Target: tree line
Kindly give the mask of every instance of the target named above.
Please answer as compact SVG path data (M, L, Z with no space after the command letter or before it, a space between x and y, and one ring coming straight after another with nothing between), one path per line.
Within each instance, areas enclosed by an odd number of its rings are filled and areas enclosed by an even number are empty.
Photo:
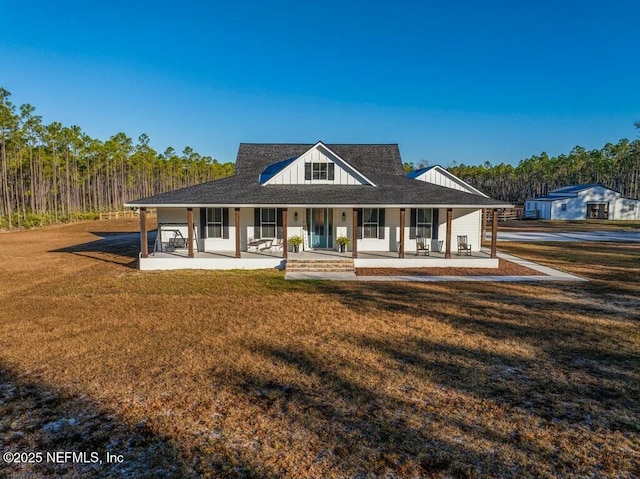
M64 126L58 122L44 124L31 105L27 104L17 107L9 101L10 92L0 87L0 228L28 227L77 219L94 217L98 212L120 210L126 201L229 176L234 172L234 163L220 163L209 156L202 156L187 146L180 155L170 146L162 154L153 149L146 134L141 134L136 143L124 133L118 133L105 141L92 138L76 126Z
M640 140L621 139L617 144L608 143L601 149L588 150L578 145L569 153L551 157L544 152L521 161L515 166L502 163L494 166L488 162L480 166L456 165L446 168L452 173L491 197L517 204L523 204L527 198L544 195L556 188L577 184L600 183L619 192L625 197L640 198ZM640 129L640 121L635 126Z

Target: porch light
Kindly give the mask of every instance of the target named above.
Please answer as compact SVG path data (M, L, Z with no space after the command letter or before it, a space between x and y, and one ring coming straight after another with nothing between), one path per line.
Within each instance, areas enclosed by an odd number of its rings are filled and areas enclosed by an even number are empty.
M296 212L294 212L294 221L297 222L298 220L298 213Z
M344 212L342 212L342 221L345 222L346 220L346 213Z

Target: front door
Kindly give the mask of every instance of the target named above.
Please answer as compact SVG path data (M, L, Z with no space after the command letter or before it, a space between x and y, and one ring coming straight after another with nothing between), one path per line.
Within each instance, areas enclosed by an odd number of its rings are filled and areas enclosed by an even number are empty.
M333 210L326 208L307 208L308 242L311 248L318 249L329 249L333 247Z

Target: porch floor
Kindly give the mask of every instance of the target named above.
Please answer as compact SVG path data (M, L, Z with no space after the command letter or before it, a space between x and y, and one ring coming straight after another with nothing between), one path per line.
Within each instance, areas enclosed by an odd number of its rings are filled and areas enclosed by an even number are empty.
M342 253L334 250L308 250L298 253L288 252L288 259L320 260L327 259L351 259L352 255L351 251ZM401 260L398 257L398 252L380 251L358 251L358 259L390 259ZM194 257L200 259L235 259L235 253L231 251L207 251L205 252L194 252ZM241 259L269 259L282 258L282 252L260 252L258 253L241 251ZM429 256L421 255L417 256L414 252L405 253L405 260L414 260L418 259L427 261L437 259L442 260L445 256L445 252L431 252ZM149 256L153 258L187 258L188 254L186 249L181 249L173 252L157 252ZM452 250L451 261L461 260L480 259L485 259L489 257L487 253L480 251L475 251L470 255L463 255L459 256Z

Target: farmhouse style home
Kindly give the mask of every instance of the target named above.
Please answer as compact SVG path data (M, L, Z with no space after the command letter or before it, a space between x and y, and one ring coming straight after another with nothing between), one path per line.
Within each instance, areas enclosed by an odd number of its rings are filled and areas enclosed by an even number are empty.
M340 260L350 263L351 267L401 267L430 266L497 267L494 232L491 254L481 252L481 218L483 208L497 209L512 206L488 197L439 166L421 169L406 176L397 144L326 144L319 142L315 144L240 144L234 176L129 202L126 206L140 208L141 240L140 269L228 269L283 268L296 261ZM158 225L155 240L149 243L146 217L148 208L156 208Z
M584 184L567 186L550 191L547 195L528 199L525 203L525 218L533 218L559 220L609 219L614 220L640 220L640 200L622 197L620 193L600 184Z

